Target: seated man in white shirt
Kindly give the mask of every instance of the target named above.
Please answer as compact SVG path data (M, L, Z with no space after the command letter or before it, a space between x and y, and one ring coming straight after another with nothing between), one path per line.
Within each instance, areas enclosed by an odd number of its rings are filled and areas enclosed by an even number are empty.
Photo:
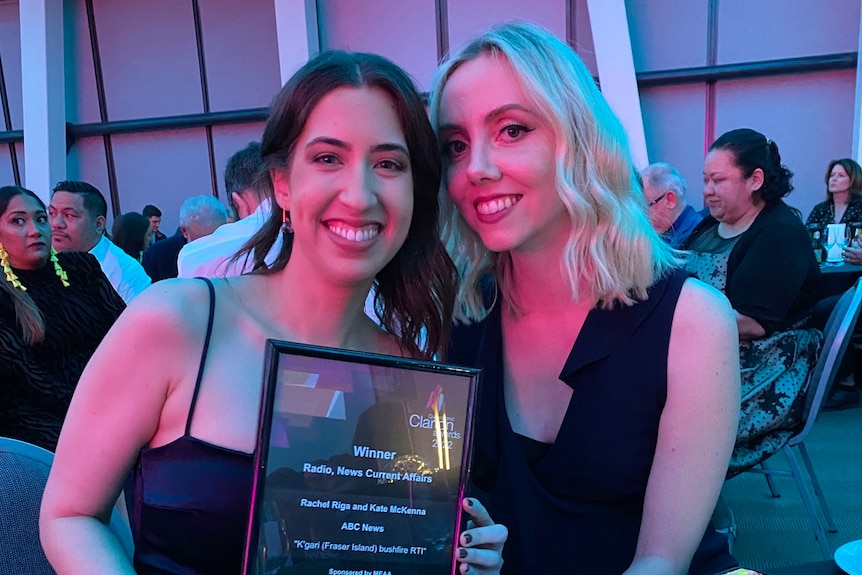
M225 169L225 187L230 199L231 206L238 216L238 221L221 226L209 235L187 243L178 254L178 277L232 277L251 271L253 264L251 257L232 262L233 257L263 225L271 215L271 185L268 174L259 174L261 163L259 142L252 142L230 158ZM281 249L280 237L265 259L269 265Z
M52 237L52 245L57 252L72 251L81 251L88 252L95 256L108 280L127 304L151 284L151 280L144 270L140 263L110 241L105 235L107 204L104 197L98 189L88 183L79 181L61 181L54 187L49 209L49 215Z

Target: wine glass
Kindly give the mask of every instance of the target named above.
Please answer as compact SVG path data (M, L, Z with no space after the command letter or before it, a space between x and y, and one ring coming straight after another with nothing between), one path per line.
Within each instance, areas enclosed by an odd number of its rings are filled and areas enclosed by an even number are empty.
M854 244L854 240L862 242L862 222L852 222L847 225L847 244L852 247L858 247Z
M847 242L847 226L843 224L829 224L826 228L826 235L824 243L826 250L826 263L837 264L843 262L842 251Z

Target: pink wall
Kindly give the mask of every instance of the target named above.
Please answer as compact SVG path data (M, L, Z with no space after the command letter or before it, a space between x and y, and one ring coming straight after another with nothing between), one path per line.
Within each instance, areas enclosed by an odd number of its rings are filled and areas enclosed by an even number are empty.
M807 216L814 204L825 199L824 174L830 159L851 156L855 76L855 72L844 71L772 77L767 79L726 81L718 84L716 134L738 127L750 127L762 132L779 146L783 163L795 173L794 181L795 189L786 201L801 210Z
M760 0L752 2L726 1L719 2L718 21L719 38L718 63L726 63L764 60L857 51L861 2L851 0L834 0L830 2L813 2L809 0Z
M450 47L454 50L480 32L496 23L517 19L537 23L549 29L560 38L566 38L566 0L547 0L526 2L522 0L448 0L448 11L449 39Z
M635 69L640 72L681 68L700 67L707 65L707 26L708 0L651 0L647 3L640 0L626 0Z
M641 90L641 104L650 162L662 161L670 163L678 169L688 185L687 201L699 210L703 205L701 192L703 151L705 127L704 119L706 111L705 87L701 84L662 87Z
M717 135L734 128L749 127L759 130L778 143L784 163L794 172L795 189L786 200L807 215L813 205L824 198L823 174L830 159L851 155L856 70L837 71L718 81L715 86L715 118L707 118L705 83L648 88L640 92L650 160L674 163L689 183L689 201L699 207L705 126L711 122ZM721 0L717 16L717 63L727 64L856 51L859 33L859 1L838 0L826 6L804 0L762 0L744 3L733 0ZM688 2L657 0L647 4L632 0L627 5L637 71L662 70L706 65L707 0Z
M166 1L134 3L94 0L94 11L103 70L108 121L201 113L204 109L191 2ZM272 0L208 0L200 2L202 33L211 112L267 107L280 88L274 10ZM213 193L204 128L119 135L111 136L121 211L139 210L149 202L163 210L163 227L172 231L178 223L178 209L185 197ZM91 123L100 121L92 52L84 0L65 0L67 118L74 123ZM68 156L68 178L87 180L97 186L111 203L105 149L102 136L76 141ZM213 127L213 143L219 198L226 202L222 173L228 157L251 141L261 139L262 123ZM0 48L5 56L4 31L0 22ZM0 154L0 177L9 154ZM16 93L20 97L20 64Z
M691 202L698 207L705 127L713 124L717 133L739 126L757 127L779 143L788 166L796 173L796 188L789 200L806 212L822 196L823 169L831 158L850 155L856 71L843 71L717 82L715 118L707 118L705 83L643 89L641 99L650 159L668 161L677 166L688 181ZM93 1L101 52L109 121L203 112L203 105L191 2L171 0L139 2ZM719 0L717 62L732 63L856 51L860 5L859 0L835 0L827 7L809 0ZM203 38L211 110L216 111L266 107L280 86L273 0L200 0ZM322 47L378 52L396 61L415 77L421 89L427 89L437 62L437 37L434 0L317 0ZM185 196L212 192L205 130L198 129L112 136L121 210L139 209L149 201L163 208L166 228L176 226L176 211ZM636 70L641 72L705 66L709 0L626 0ZM515 18L537 22L565 38L568 6L572 9L572 43L595 73L592 36L586 0L447 0L448 45L453 49L489 25ZM100 122L93 63L84 0L64 0L67 120L74 123ZM18 7L12 2L0 4L0 44L14 130L21 128L22 115ZM68 177L89 180L109 195L107 164L102 137L76 141L68 156ZM222 173L228 156L251 140L260 138L262 124L214 127L213 140L219 195L224 200ZM0 184L13 181L8 147L0 146Z
M13 130L23 129L22 87L20 37L20 28L18 18L18 4L1 4L0 9L0 54L2 54L4 76L9 97L10 112ZM2 116L0 116L0 125L4 130L6 126L2 124Z
M427 91L437 63L437 39L435 21L435 0L414 0L407 2L400 0L319 0L318 7L322 49L336 49L377 53L394 61L412 75L420 90Z

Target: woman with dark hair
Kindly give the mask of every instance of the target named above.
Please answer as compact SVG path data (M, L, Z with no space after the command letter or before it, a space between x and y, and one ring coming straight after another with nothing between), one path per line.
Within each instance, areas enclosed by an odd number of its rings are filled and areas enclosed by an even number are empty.
M135 544L134 573L236 574L240 570L254 476L253 453L256 445L266 338L370 352L430 359L445 346L453 305L456 273L439 239L437 198L441 165L434 137L419 95L408 76L393 63L376 55L335 52L318 55L293 75L273 102L263 137L262 154L274 187L274 216L248 246L259 262L254 273L221 280L165 280L145 292L127 311L93 357L73 400L44 496L41 521L42 543L57 573L134 572L104 521L131 471L131 521ZM465 498L464 507L479 527L466 532L457 551L463 572L496 572L506 530L489 524L484 508ZM378 308L385 330L363 314L363 302L373 284L378 287ZM282 250L271 268L261 262L279 234L285 235ZM183 461L207 471L206 482L197 482L183 474ZM419 345L417 335L425 329L427 345Z
M689 251L685 268L725 293L734 309L740 340L740 360L742 371L743 412L730 471L733 475L781 448L798 420L794 419L794 400L804 385L816 359L820 344L820 335L817 330L799 329L808 318L817 297L820 281L820 270L810 247L809 236L798 214L782 200L792 191L792 172L782 165L778 145L753 129L736 129L721 135L711 146L703 164L704 200L711 214L694 230L682 248ZM748 391L756 388L769 396L747 396ZM786 433L769 433L787 427Z
M683 247L693 253L685 265L703 280L709 281L724 291L736 311L740 340L758 339L797 324L807 316L816 298L820 277L819 267L810 248L810 241L800 218L783 200L792 190L792 173L782 164L777 144L752 129L737 129L724 134L711 145L704 164L704 201L711 214L694 231Z
M0 341L0 435L25 441L53 451L73 392L88 360L125 306L102 272L95 258L90 254L79 252L56 253L51 247L51 234L45 205L32 191L16 186L0 187Z
M145 248L149 246L153 234L150 223L142 214L135 212L128 212L117 217L114 221L112 229L111 241L125 252L140 263L142 254Z
M850 158L834 159L829 164L825 175L826 193L826 200L815 205L806 222L807 226L815 224L825 228L827 224L847 223L862 223L862 167L854 160Z

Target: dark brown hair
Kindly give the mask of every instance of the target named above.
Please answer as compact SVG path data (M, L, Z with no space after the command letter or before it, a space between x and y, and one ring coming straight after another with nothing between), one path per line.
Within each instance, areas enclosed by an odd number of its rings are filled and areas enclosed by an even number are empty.
M848 203L862 199L862 167L854 160L850 158L834 159L829 163L824 179L827 187L826 198L829 203L833 203L832 195L828 191L829 180L833 169L835 165L840 165L844 168L850 179L850 183Z
M447 343L457 284L457 273L440 239L438 220L438 199L441 175L441 160L438 147L420 95L410 77L393 62L373 54L332 51L322 53L301 67L286 84L272 104L262 140L261 151L263 166L262 177L269 177L271 170L286 169L299 138L311 113L322 98L333 90L343 87L368 87L382 90L390 97L405 136L412 170L414 202L411 226L404 244L394 257L378 274L375 280L376 292L375 309L382 326L397 338L402 349L411 356L427 359L443 351ZM274 204L271 217L235 258L241 258L253 252L256 273L270 273L283 269L289 260L293 236L285 235L282 249L271 266L267 268L264 259L280 233L283 213ZM422 348L419 342L424 327L427 344Z
M749 178L756 169L761 169L764 177L761 187L753 193L767 203L775 202L786 196L793 190L792 179L793 173L781 163L781 158L777 144L767 138L761 133L749 128L742 128L729 131L723 134L710 146L709 150L726 150L733 155L735 164L741 171L744 178Z
M150 223L148 219L141 214L136 212L128 212L119 216L114 220L112 228L111 241L138 262L140 261L142 253L147 246L144 245L147 231L150 227Z
M12 286L5 278L0 277L0 291L5 292L11 299L14 309L16 319L22 333L22 338L25 343L30 345L43 341L45 333L44 319L38 307L29 295L25 292ZM0 188L0 217L5 213L12 198L22 195L35 199L42 209L46 209L44 202L33 192L25 188L17 186L5 186Z

